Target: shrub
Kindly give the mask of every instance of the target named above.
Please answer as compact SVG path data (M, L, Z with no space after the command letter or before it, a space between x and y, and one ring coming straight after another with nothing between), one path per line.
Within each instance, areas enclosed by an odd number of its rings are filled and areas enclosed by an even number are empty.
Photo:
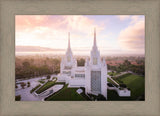
M112 87L114 86L110 83L108 83L106 84L110 87Z
M39 82L43 84L44 83L46 82L43 80L39 80Z
M123 90L125 88L120 87L119 90Z
M123 88L127 88L126 84L121 83L120 86L121 87Z
M105 101L106 99L102 94L98 94L97 99L99 101Z
M16 97L15 95L15 100L18 101L22 100L21 99L21 95L17 95Z
M47 79L50 79L52 77L49 75L47 75Z
M26 87L30 87L30 82L27 82L28 86Z
M80 87L80 89L85 90L85 88L84 87Z
M30 87L30 85L29 83L27 87Z
M126 89L130 90L132 89L128 88Z
M30 84L30 82L27 82L27 84Z

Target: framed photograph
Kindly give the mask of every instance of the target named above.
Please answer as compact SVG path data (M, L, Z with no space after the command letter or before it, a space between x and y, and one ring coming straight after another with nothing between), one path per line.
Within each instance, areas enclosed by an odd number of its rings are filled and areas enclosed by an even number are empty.
M160 95L159 88L160 52L159 40L160 19L159 15L160 1L154 0L127 1L121 0L106 1L90 0L86 1L78 0L74 1L70 0L65 1L61 0L44 1L38 0L32 2L25 0L22 1L18 0L1 0L1 8L0 21L1 27L0 34L1 38L0 61L1 65L0 80L0 86L1 97L0 101L1 107L0 111L1 115L58 115L62 116L71 115L127 115L159 115Z
M127 101L145 101L145 32L145 19L144 15L15 15L15 60L15 100L18 101Z

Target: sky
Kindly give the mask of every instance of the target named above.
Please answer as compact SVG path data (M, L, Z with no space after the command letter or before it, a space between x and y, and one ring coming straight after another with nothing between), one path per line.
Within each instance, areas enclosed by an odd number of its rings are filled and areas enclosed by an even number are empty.
M59 53L64 54L68 44L68 32L70 32L70 37L71 47L73 54L78 55L89 55L93 45L94 32L94 28L96 28L96 33L97 45L101 55L123 55L121 54L132 55L134 54L139 55L145 55L145 16L143 15L15 15L15 34L16 42L15 40L16 48L16 53L21 53L25 54L30 53L39 53L37 52L46 53Z

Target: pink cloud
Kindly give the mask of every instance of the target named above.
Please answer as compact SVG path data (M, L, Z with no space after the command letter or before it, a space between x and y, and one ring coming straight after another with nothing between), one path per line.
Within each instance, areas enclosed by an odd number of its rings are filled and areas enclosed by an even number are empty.
M85 30L90 30L96 27L97 31L98 32L102 30L104 28L94 24L94 21L84 16L76 15L65 15L61 16L43 15L17 15L16 18L16 39L19 39L24 38L25 35L26 37L30 35L35 38L32 39L42 39L42 36L44 40L46 38L55 39L58 34L59 38L58 36L59 39L63 38L64 39L69 31L74 33L77 32L83 34L87 34L89 33ZM64 36L65 34L65 37Z
M104 28L99 26L94 22L94 21L84 16L78 15L56 15L58 16L52 15L17 15L16 18L16 45L19 45L24 46L22 45L38 46L54 48L64 48L66 44L67 45L65 40L67 40L67 36L68 32L71 32L71 41L75 44L72 45L76 45L78 44L77 41L82 38L86 37L89 37L86 35L91 34L87 31L93 32L93 28L96 27L98 32ZM72 41L72 37L73 38L77 39ZM84 42L82 45L85 46ZM60 44L55 44L58 43Z
M134 24L129 26L120 32L118 39L120 44L123 49L130 50L136 50L138 52L144 52L145 36L145 25L144 20L140 20L136 21L134 19Z
M130 18L130 16L128 15L118 15L120 16L116 16L122 21L123 21Z
M70 15L57 16L55 17L50 15L46 16L48 15L18 15L16 17L16 31L31 30L32 30L38 27L47 27L52 29L61 30L69 30L80 31L85 32L84 29L90 29L94 27L97 27L98 30L102 29L102 26L101 28L94 24L93 20L90 19L84 16L77 15L69 16Z
M32 27L32 29L38 26L40 26L44 25L45 21L47 18L46 16L32 15L18 15L15 17L16 31L21 31L27 29L31 29Z

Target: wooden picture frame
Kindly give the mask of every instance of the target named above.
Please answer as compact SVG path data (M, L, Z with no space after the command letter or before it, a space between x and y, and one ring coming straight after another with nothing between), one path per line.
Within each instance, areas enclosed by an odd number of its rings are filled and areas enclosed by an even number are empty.
M160 0L96 0L37 0L32 1L28 0L0 0L0 115L3 116L7 115L12 116L20 115L27 116L37 115L44 116L54 116L78 115L97 116L101 115L114 116L129 116L127 115L134 116L159 116L160 114L160 72L159 74L160 68L160 31ZM22 102L15 101L15 15L83 15L145 15L145 101L109 101L103 102L83 101L64 101L42 102L30 101Z

